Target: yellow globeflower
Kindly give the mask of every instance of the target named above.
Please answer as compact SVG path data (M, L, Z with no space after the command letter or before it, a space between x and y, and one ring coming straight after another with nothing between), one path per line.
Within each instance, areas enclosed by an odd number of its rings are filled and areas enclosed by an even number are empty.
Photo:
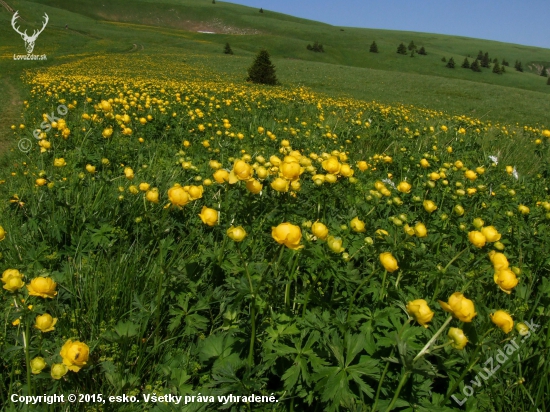
M124 173L126 177L128 180L132 180L134 177L134 172L132 168L128 167L127 166L124 170Z
M408 182L404 181L401 181L397 186L397 190L402 193L410 193L412 186Z
M187 191L189 195L191 201L196 200L202 198L203 193L204 189L202 185L198 186L193 185L189 186L189 187Z
M461 350L465 347L468 342L468 340L464 333L462 329L451 327L448 332L448 336L452 342L451 346L455 349L460 350Z
M524 205L519 205L518 208L518 210L521 214L526 215L530 213L530 208Z
M495 283L499 286L501 290L508 294L510 294L513 288L516 287L519 282L516 275L513 271L508 268L495 271L494 278Z
M477 173L472 170L468 170L465 172L465 176L468 180L473 181L477 179Z
M435 212L434 211L438 208L436 204L433 201L429 200L424 200L423 205L424 209L429 213Z
M482 232L476 231L470 231L468 235L470 242L475 246L479 248L482 248L486 243L486 239Z
M423 168L428 168L430 165L428 161L424 158L420 160L420 166Z
M298 162L283 162L280 167L281 175L285 178L292 181L298 179L303 170Z
M150 186L151 185L145 182L143 182L139 184L139 189L140 191L147 192L149 190Z
M253 170L252 166L242 160L237 160L234 164L232 172L238 180L245 180L245 181L251 178L253 174Z
M327 173L325 176L325 181L332 184L337 182L337 176L335 174Z
M488 242L493 243L499 241L501 238L501 234L499 233L498 232L494 226L489 226L481 228L481 232Z
M311 226L311 230L314 235L319 239L324 240L327 238L329 231L326 225L318 221L317 221Z
M51 375L53 379L57 380L61 379L64 375L66 375L69 369L68 368L65 364L61 363L57 364L53 364L51 367Z
M246 187L251 193L256 194L260 193L262 191L263 187L263 185L257 180L252 178L246 182Z
M5 238L6 232L2 226L0 226L0 241L4 240Z
M46 332L53 331L58 319L53 317L49 314L46 313L42 315L38 315L35 320L35 324L34 326L42 332Z
M236 242L240 242L245 238L247 234L245 230L242 226L236 226L238 227L231 226L227 231L227 236Z
M346 177L350 177L354 175L354 172L348 164L342 164L341 168L340 169L340 175Z
M509 268L509 263L506 257L503 253L492 251L489 253L489 257L492 263L495 270L496 271L497 271Z
M345 248L341 247L343 242L341 238L332 236L328 236L327 240L327 244L330 249L335 253L340 253L344 252Z
M24 276L19 270L15 269L8 269L3 272L1 280L5 285L12 278L22 279Z
M356 217L352 219L350 225L353 231L358 232L356 233L361 233L366 231L365 227L365 223L362 221L357 217Z
M315 185L319 186L323 184L325 181L326 180L325 175L321 174L317 174L313 176L312 177L313 182L314 180Z
M422 238L427 236L427 229L425 225L423 223L419 222L415 225L414 229L415 235L420 238Z
M398 263L394 256L389 252L384 252L379 255L379 258L381 263L387 271L391 273L392 272L396 271L399 267L398 268Z
M153 189L147 191L145 195L146 200L152 203L158 203L159 201L159 192L157 188L153 188Z
M407 224L406 223L403 227L406 234L410 236L414 236L415 234L415 230Z
M168 190L168 196L170 201L172 205L181 207L186 205L190 200L189 195L178 183Z
M39 374L47 365L43 357L34 357L30 362L31 370L33 374Z
M23 287L25 284L20 277L11 277L5 281L4 284L3 288L9 291L10 292L15 292Z
M491 321L505 333L507 334L513 329L514 323L513 319L508 313L503 310L497 310L494 314L490 314Z
M291 249L295 250L299 249L303 247L300 243L302 235L300 227L287 222L279 224L277 227L272 227L272 236L274 240L278 243L286 246Z
M215 181L220 184L229 181L230 176L229 172L223 169L218 169L213 175Z
M218 213L219 212L214 209L203 206L200 214L199 215L203 223L209 226L215 226L218 221L218 217L219 217Z
M438 301L441 307L446 311L450 313L455 317L461 321L466 322L471 322L473 318L477 315L474 304L470 299L465 298L463 294L459 292L454 292L449 298L448 303L444 302L440 300Z
M366 171L368 168L368 163L365 161L360 161L357 163L357 167L358 167L360 171Z
M408 302L406 308L409 314L413 316L418 323L428 329L428 323L433 319L434 313L429 307L425 299L417 299L412 301Z
M278 177L280 178L276 178L271 184L271 187L275 190L279 192L287 192L289 189L289 181L285 179Z
M88 345L79 341L72 341L70 338L63 346L61 349L60 354L63 359L63 364L67 366L68 369L74 372L78 372L80 369L86 365L89 357L89 349ZM52 368L52 374L53 372L53 366Z
M92 174L96 172L96 167L90 164L87 164L86 167L85 167L88 172Z
M65 158L55 158L54 161L54 167L61 167L66 166L67 163L66 162L64 159Z
M324 170L331 174L337 175L340 172L341 166L337 157L333 156L332 156L322 162L322 166Z
M57 291L55 290L57 285L53 279L49 277L38 277L31 280L27 287L30 296L37 296L45 298L52 298L57 295Z

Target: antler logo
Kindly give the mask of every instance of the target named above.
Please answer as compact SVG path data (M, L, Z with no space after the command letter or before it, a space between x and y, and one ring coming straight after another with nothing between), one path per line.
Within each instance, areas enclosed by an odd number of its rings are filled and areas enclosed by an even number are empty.
M35 30L31 36L27 35L27 31L21 32L17 26L16 28L16 22L19 17L17 10L13 16L11 22L13 29L19 34L20 34L25 43L25 47L28 54L32 53L35 46L35 42L40 33L44 30L49 20L48 16L45 12L44 16L45 20L41 29L39 30Z

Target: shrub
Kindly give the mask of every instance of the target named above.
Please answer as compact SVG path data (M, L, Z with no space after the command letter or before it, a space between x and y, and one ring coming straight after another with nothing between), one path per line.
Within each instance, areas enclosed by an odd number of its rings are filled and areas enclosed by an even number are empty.
M247 80L255 83L271 85L275 85L279 83L276 77L275 68L270 59L268 51L262 48L258 53L253 64L248 70L248 76Z
M405 55L407 54L407 50L406 46L402 43L398 46L397 51L398 52L396 53Z
M423 45L420 49L419 48L418 54L423 55L427 55L426 51Z
M548 71L548 69L543 66L541 71L540 76L544 77L548 77L547 69Z
M477 59L471 64L470 69L475 72L481 72L481 69L479 64L479 60Z
M493 68L492 72L496 74L502 74L502 71L500 66L498 62L499 61L495 62Z
M509 62L507 61L503 58L502 61L502 66L509 66Z
M233 55L234 54L231 48L229 43L226 43L224 50L224 53L227 54Z
M448 68L454 69L455 67L455 63L453 57L451 57L447 63L446 66Z
M323 52L324 54L324 50L323 45L315 41L313 45L313 46L309 44L305 47L309 50L316 52Z
M523 69L521 61L517 60L516 59L515 65L515 67L514 65L516 71L523 72Z
M446 62L447 61L445 57L444 56L441 60L442 62Z
M259 12L262 13L264 13L263 8L260 8Z
M469 69L470 68L470 64L468 58L466 57L463 62L461 66L463 68Z
M488 52L486 52L481 60L481 67L489 68L490 61L489 57Z
M477 60L481 61L482 60L484 56L482 50L480 50L477 56Z
M410 51L412 50L416 50L417 47L416 46L414 43L414 41L411 41L408 46L408 50Z
M378 53L379 51L378 52L378 47L375 41L374 40L370 47L369 51L373 53Z

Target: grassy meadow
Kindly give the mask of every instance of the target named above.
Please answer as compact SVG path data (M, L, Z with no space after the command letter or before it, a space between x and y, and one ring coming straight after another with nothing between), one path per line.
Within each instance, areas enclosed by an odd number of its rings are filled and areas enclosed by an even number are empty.
M0 410L5 411L435 411L544 411L549 409L550 289L548 247L550 243L550 130L547 80L526 69L531 62L550 62L550 50L442 35L338 27L217 1L105 2L44 0L8 2L31 24L38 26L45 11L51 22L37 40L34 54L48 54L47 62L13 61L13 54L23 54L23 43L10 27L11 13L0 9L0 117L0 255L2 326L0 336ZM481 50L512 63L521 59L526 70L521 74L510 67L504 75L460 69L462 59ZM246 72L260 46L270 51L281 86L263 86L246 82ZM75 403L23 405L24 396L77 394ZM399 42L426 47L428 56L401 56L394 53ZM306 44L321 41L326 53L308 52ZM458 68L448 70L440 58L454 56ZM367 52L372 39L378 43L380 54ZM230 43L235 55L222 54L225 43Z

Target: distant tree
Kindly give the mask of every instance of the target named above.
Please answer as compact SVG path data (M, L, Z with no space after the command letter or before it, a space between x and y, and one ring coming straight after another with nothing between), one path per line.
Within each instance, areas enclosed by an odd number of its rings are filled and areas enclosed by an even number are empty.
M264 13L263 8L260 8L259 12L262 13Z
M224 53L227 54L233 55L234 54L231 48L229 43L227 42L224 49Z
M420 49L419 48L418 54L423 55L427 55L426 51L423 45Z
M504 65L501 65L500 69L501 73L505 73L506 72L505 67Z
M469 69L470 68L470 64L468 58L466 57L463 62L461 66L463 68Z
M542 69L540 75L540 76L544 77L548 77L547 69L543 66L542 65Z
M316 52L324 52L324 50L323 45L315 41L313 45L313 46L309 44L305 47L309 50Z
M446 58L444 57L442 57L441 61L443 62L447 62Z
M492 60L493 64L495 64L499 61L497 60L499 59L495 58Z
M448 68L454 69L455 67L455 63L453 57L451 57L447 63L446 66Z
M477 59L470 65L470 69L475 72L481 72L481 69L479 64L479 60Z
M415 42L411 40L411 41L408 46L408 50L410 51L412 50L416 50L417 47L416 46L414 43Z
M477 60L481 61L483 58L483 54L482 50L480 50L477 57Z
M407 50L406 46L402 43L398 46L397 51L398 52L396 53L405 55L407 54Z
M490 61L488 52L486 52L483 57L481 61L481 67L489 68Z
M269 53L265 49L261 49L258 53L252 65L248 70L248 76L247 80L255 83L273 85L279 84L275 72L275 68L270 59Z
M502 61L502 66L507 66L507 67L509 66L509 62L507 61L503 58Z
M494 63L493 67L492 72L496 74L502 74L501 68L498 62L498 61Z
M411 49L410 56L410 57L414 57L415 52L414 48L412 51Z
M517 60L516 59L515 65L515 67L514 65L516 71L523 72L523 69L521 61Z
M549 76L546 84L549 85L550 85L550 78Z
M216 4L216 1L214 0L212 0L212 4Z
M379 51L378 52L378 47L375 41L374 40L370 47L369 51L372 53L378 53Z

